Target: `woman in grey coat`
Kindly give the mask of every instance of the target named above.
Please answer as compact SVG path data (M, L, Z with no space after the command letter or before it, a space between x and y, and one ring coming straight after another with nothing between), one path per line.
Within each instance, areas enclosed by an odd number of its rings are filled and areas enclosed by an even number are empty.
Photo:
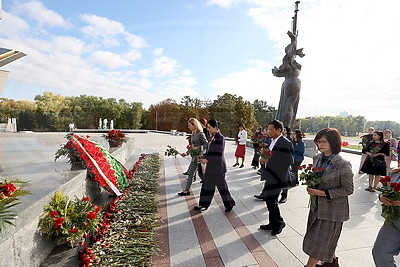
M324 169L321 177L322 183L317 190L307 186L307 190L309 194L316 197L316 201L315 205L310 205L307 227L303 242L303 251L309 256L307 267L316 266L319 260L324 261L324 266L338 266L338 259L335 255L337 244L342 230L343 222L349 219L349 207L348 196L352 194L354 190L353 179L353 174L350 163L342 158L339 154L341 150L341 137L339 131L334 128L326 128L318 132L314 140L321 152L313 157L313 167Z
M191 137L191 141L192 147L199 150L201 155L202 154L206 147L207 143L208 143L204 133L203 132L203 128L198 120L194 118L190 118L188 121L188 128L191 132L192 133ZM193 181L194 176L198 166L198 157L192 157L188 170L188 174L187 183L184 191L183 191L177 194L181 196L190 195L190 191L189 191ZM181 156L187 156L189 153L189 151L185 152L187 153L182 153Z

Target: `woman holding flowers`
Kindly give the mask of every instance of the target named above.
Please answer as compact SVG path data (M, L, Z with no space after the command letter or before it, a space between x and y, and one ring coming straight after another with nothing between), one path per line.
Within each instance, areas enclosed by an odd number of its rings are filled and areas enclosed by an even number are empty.
M207 210L213 198L215 191L215 187L217 187L223 201L225 208L225 212L230 212L236 204L230 193L226 182L225 175L227 169L224 155L225 143L225 139L219 130L219 122L211 118L207 125L207 128L210 133L210 139L207 146L206 152L201 160L202 163L207 165L204 175L200 195L199 205L194 207L195 210L201 210L199 211Z
M190 118L187 123L188 127L192 134L191 137L191 143L188 147L188 151L185 153L180 154L184 157L191 154L192 158L188 170L188 174L187 183L184 191L177 194L181 196L190 195L190 188L192 184L194 176L198 166L198 156L202 153L205 148L207 144L207 140L200 122L194 118Z
M353 175L350 162L346 161L340 156L342 140L339 131L334 128L325 128L318 132L314 140L320 152L322 152L313 157L313 169L320 178L319 186L307 187L308 194L315 199L314 205L310 205L307 227L303 242L303 251L309 256L307 267L315 266L319 260L332 265L329 266L338 266L338 259L335 255L335 251L342 229L343 222L349 219L349 209L348 196L352 194L354 189L353 180Z
M383 187L386 187L386 190L380 190L383 192L378 197L382 204L382 210L394 210L390 217L388 217L388 212L384 213L385 221L378 234L372 250L373 258L376 266L396 266L394 259L394 255L398 255L400 251L400 189L400 168L393 170L392 178L388 176L381 179Z
M388 143L384 142L384 136L382 131L375 131L373 134L373 141L368 144L362 151L368 155L361 169L362 172L368 174L369 178L369 186L364 190L374 192L378 184L381 177L386 175L387 169L386 165L385 156L389 156L390 152L390 148Z

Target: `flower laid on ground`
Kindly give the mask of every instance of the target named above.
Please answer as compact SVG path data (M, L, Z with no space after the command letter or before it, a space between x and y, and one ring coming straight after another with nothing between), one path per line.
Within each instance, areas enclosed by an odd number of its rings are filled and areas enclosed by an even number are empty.
M110 130L107 135L103 135L103 136L106 140L110 140L118 142L127 142L128 138L122 131L118 130Z
M316 189L318 189L320 185L322 185L325 183L321 180L323 173L323 168L319 167L313 167L313 164L308 164L308 166L304 164L304 165L299 166L298 168L301 172L299 175L299 180L302 181L302 185L306 185L311 188ZM309 204L314 207L316 200L316 196L310 195L310 199Z
M201 153L200 149L199 149L195 147L191 144L187 146L188 153L192 158L197 157L198 157L202 154Z
M82 240L88 235L96 231L101 217L100 210L101 212L101 207L90 203L90 199L86 197L79 199L76 197L72 200L60 192L56 192L52 198L50 203L45 207L44 212L39 222L39 231L47 236L48 238L57 242L69 242L73 247L77 241Z
M5 180L0 181L0 233L7 224L14 225L13 221L17 215L12 212L11 208L18 204L18 197L29 194L31 193L27 190L22 189L29 183L27 182L16 179L9 180L5 179Z
M380 149L381 149L381 145L379 144L374 143L374 144L371 145L370 153L371 152L373 154L377 154ZM370 157L371 162L374 162L375 158L376 157Z
M260 151L258 152L261 158L264 162L266 162L271 158L273 153L272 152L269 148L268 146L264 147L265 146L261 147Z
M92 245L80 251L78 256L81 260L81 266L146 266L150 266L152 256L158 251L154 231L158 226L158 220L156 214L158 205L157 198L160 161L158 155L150 155L142 158L137 166L136 171L131 170L136 178L130 180L130 186L124 191L122 196L116 197L106 210L96 233L91 239Z
M341 146L346 147L350 146L348 145L350 144L346 141L343 141L341 145Z
M380 179L379 181L381 182L382 186L377 188L378 191L382 192L382 196L386 197L387 198L392 202L396 200L400 200L400 183L391 182L391 178L390 176L386 176L386 177ZM400 206L394 206L396 205L390 206L383 204L382 205L382 213L385 218L385 222L389 224L395 220L399 218L398 211L400 210Z
M167 145L167 148L164 154L166 155L164 156L173 156L175 157L180 154L176 149L177 148L172 147L169 145Z

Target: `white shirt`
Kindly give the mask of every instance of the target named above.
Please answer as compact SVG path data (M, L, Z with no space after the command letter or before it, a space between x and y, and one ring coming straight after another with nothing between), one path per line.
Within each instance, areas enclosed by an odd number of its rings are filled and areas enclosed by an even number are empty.
M246 145L247 137L247 132L245 130L241 130L240 132L239 130L238 137L238 141L240 145Z
M272 150L275 144L279 138L283 136L281 133L277 138L273 139L272 140L270 146L269 144L269 149Z

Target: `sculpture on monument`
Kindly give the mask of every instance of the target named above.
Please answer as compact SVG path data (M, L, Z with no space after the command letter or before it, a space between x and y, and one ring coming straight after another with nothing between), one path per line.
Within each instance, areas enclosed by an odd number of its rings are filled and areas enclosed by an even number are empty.
M99 125L98 129L102 129L102 120L103 119L99 118Z
M103 129L109 129L107 128L107 124L108 122L106 118L103 120Z
M302 66L295 60L296 56L304 57L303 48L297 50L297 19L298 5L301 1L295 1L295 15L292 19L292 31L287 32L291 40L290 44L285 49L285 55L282 64L279 68L275 67L272 70L273 75L277 77L285 77L285 80L282 85L280 99L276 118L284 123L284 125L292 128L296 117L300 94L301 82L298 77Z
M114 122L112 119L110 122L110 130L113 130L114 128Z

